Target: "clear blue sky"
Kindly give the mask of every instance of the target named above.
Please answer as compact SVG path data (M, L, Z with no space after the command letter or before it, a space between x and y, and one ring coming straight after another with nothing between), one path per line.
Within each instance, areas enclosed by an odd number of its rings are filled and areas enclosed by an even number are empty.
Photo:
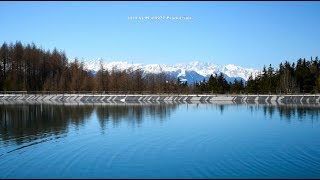
M261 69L264 64L270 64L277 65L284 60L296 61L300 57L320 56L320 2L140 2L0 2L0 42L14 42L18 40L25 44L33 42L45 49L51 49L55 47L66 52L68 58L91 59L102 58L106 60L125 61L136 63L159 63L172 64L188 62L195 60L220 64L233 64ZM190 16L193 20L128 20L128 16Z

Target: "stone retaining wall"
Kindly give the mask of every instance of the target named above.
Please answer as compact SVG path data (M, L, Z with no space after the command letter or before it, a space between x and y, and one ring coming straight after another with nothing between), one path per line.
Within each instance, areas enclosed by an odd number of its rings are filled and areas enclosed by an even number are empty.
M319 103L320 98L320 94L314 95L194 95L196 94L188 95L126 95L94 94L56 94L52 95L30 94L0 94L0 102L7 101L34 101L57 102L89 102L100 103L123 102L215 102L219 101L232 102L255 103L305 103Z

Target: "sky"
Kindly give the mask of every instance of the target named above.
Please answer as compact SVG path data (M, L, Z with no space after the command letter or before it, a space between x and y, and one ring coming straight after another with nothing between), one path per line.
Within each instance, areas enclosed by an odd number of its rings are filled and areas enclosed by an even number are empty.
M55 47L65 52L70 60L77 58L81 60L94 60L101 58L106 61L126 61L130 63L155 64L166 64L171 65L179 63L188 63L192 61L208 62L221 65L232 64L250 68L262 69L263 65L270 65L276 66L285 60L294 62L299 58L307 58L320 56L320 2L210 2L206 1L200 2L195 1L177 2L124 2L82 2L24 2L19 2L0 2L0 43L20 41L24 44L33 43L42 48L51 50ZM176 17L186 17L190 19L172 19ZM151 19L160 16L167 19ZM134 18L148 18L150 19L135 19Z

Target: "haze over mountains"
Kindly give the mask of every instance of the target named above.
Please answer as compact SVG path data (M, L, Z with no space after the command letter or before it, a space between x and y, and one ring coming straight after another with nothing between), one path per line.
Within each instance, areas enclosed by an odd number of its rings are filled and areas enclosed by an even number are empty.
M124 62L126 61L110 62L102 61L105 69L109 71L113 69L120 70L126 70L130 69L134 70L141 69L145 73L161 73L163 72L175 78L179 78L183 81L187 81L189 84L194 82L198 82L209 78L211 74L219 73L222 72L228 82L233 82L235 79L247 81L247 80L252 73L253 78L261 71L250 68L246 68L238 66L232 64L224 65L218 65L213 63L194 61L187 64L166 65L164 64L139 64ZM91 61L85 61L84 64L87 69L95 73L100 69L100 60L93 60Z

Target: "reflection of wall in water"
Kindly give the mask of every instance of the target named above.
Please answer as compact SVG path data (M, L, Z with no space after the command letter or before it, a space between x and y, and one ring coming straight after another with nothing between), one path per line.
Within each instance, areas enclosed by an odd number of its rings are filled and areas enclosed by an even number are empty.
M165 120L170 116L171 112L175 110L178 106L177 104L151 104L147 105L130 105L126 106L120 105L112 105L108 106L102 105L96 105L96 111L101 127L104 128L109 121L115 126L120 125L118 124L122 121L126 121L130 124L135 125L139 125L144 122L143 121L145 117L146 116L150 116L161 121Z

